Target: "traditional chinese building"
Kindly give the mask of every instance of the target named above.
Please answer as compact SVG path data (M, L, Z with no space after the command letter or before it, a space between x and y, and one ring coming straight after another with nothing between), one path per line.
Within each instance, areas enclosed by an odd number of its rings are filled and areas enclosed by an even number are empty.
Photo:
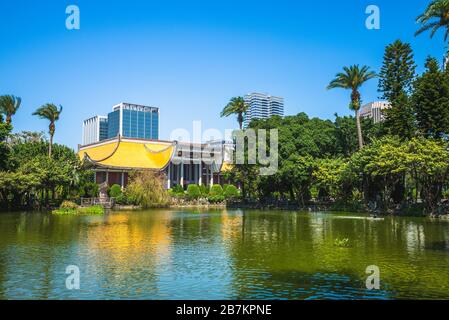
M172 141L153 140L133 138L124 138L119 135L115 138L101 141L79 147L78 155L83 160L84 165L95 172L95 180L98 185L105 182L109 185L117 184L123 187L127 186L129 173L133 171L152 170L163 173L168 188L178 185L185 186L191 184L206 185L221 184L225 183L222 173L229 168L229 154L232 150L232 146L222 141L218 141L201 144L188 143Z

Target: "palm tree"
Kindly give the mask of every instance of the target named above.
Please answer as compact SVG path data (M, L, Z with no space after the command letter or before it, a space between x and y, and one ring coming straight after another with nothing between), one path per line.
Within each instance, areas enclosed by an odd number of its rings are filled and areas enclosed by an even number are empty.
M49 142L49 157L51 157L52 151L53 138L55 131L55 122L60 119L59 118L61 113L62 113L63 108L61 105L59 111L57 106L53 104L45 104L36 110L33 114L41 118L42 119L46 119L50 121L49 128L50 141Z
M19 108L21 104L21 99L22 98L11 95L2 95L4 96L0 96L0 113L2 113L6 115L6 122L7 124L11 124L12 118L12 116L16 113Z
M419 16L416 21L422 25L420 29L416 31L415 36L416 36L426 31L431 30L430 38L431 36L431 39L440 28L444 28L446 32L445 31L444 41L447 41L449 34L449 0L434 0L429 4L424 13Z
M361 69L358 64L352 66L343 68L344 72L337 74L334 80L333 79L327 88L327 90L337 88L347 89L351 90L351 98L350 109L355 111L356 122L359 148L362 149L364 145L360 119L361 96L359 90L362 85L367 81L376 77L377 77L376 72L370 71L368 66L363 66Z
M245 102L243 97L233 97L223 110L221 113L221 117L227 117L231 115L236 114L237 116L237 120L239 124L240 130L242 130L243 126L244 117L244 113L248 110L248 106Z

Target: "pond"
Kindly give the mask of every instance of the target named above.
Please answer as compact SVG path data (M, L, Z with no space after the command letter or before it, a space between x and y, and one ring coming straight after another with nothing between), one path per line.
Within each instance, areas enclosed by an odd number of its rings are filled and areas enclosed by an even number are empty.
M112 212L102 216L54 216L44 213L0 213L0 299L449 299L449 221L435 221L425 218L388 217L382 220L373 220L366 216L346 213L318 213L282 211L225 210L205 210L201 211L164 209L143 211ZM80 272L80 290L70 290L66 288L67 266L76 266ZM380 271L380 288L369 291L366 287L367 267L376 265Z

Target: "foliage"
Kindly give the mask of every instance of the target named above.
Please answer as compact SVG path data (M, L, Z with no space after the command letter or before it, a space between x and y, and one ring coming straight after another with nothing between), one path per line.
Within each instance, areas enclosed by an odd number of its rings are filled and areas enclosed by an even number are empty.
M184 188L180 185L176 185L172 188L168 190L168 194L172 197L177 198L183 198L185 196L185 192Z
M412 99L414 109L415 109L419 131L425 136L433 138L440 138L449 133L449 71L444 72L440 70L438 63L435 58L428 58L426 62L426 70L422 76L417 79L414 85L414 91Z
M58 121L64 107L60 106L59 105L59 110L56 105L52 104L45 104L36 110L33 114L34 115L38 116L39 118L48 120L50 122L49 127L50 142L49 143L48 154L50 158L52 155L52 151L53 139L55 132L55 122Z
M428 6L423 14L420 15L416 20L416 22L421 24L421 28L416 31L415 36L427 31L431 30L430 37L433 37L437 31L441 28L445 29L444 41L446 41L449 35L449 21L447 17L449 16L449 0L433 0Z
M106 212L105 211L103 207L99 205L95 205L95 206L86 207L70 208L62 208L55 210L52 211L52 214L57 215L102 215Z
M130 176L130 180L126 190L127 195L132 199L138 204L145 208L164 206L168 203L168 194L164 186L164 181L163 177L159 173L151 171L141 171L132 173Z
M237 115L237 120L239 124L240 130L243 128L244 114L248 109L248 106L245 102L243 97L235 97L230 100L230 101L221 112L221 117L227 117L234 114Z
M67 201L67 199L65 202L64 200L60 206L60 209L77 209L78 207L79 206L75 203L71 201Z
M240 197L240 193L238 189L233 185L225 185L223 188L223 194L226 200L235 200L239 198Z
M4 96L0 96L0 113L4 114L6 117L6 122L7 124L11 124L12 120L12 116L16 113L19 108L21 104L21 99L22 98L11 95L2 95Z
M209 202L213 203L217 203L222 202L225 200L225 197L223 193L223 188L220 186L222 185L212 185L209 192L208 198Z
M363 147L364 143L362 134L362 130L360 122L360 116L359 112L361 105L361 96L359 91L361 86L366 82L373 78L377 77L376 73L369 70L369 67L365 66L360 68L359 65L354 65L352 66L343 68L344 72L337 73L335 77L330 83L327 88L328 89L340 88L345 89L351 90L351 101L349 106L351 110L355 111L358 141L360 150Z
M122 195L122 189L120 185L116 184L115 184L111 186L109 190L109 197L114 198L116 198Z
M415 78L416 65L414 61L413 54L410 44L404 43L397 39L395 42L387 46L385 50L383 65L381 69L378 90L382 95L381 99L385 99L391 103L391 107L383 111L385 116L385 122L384 126L388 133L409 139L415 134L415 120L413 110L410 101L410 95L412 91L412 84Z
M192 200L196 200L200 198L201 196L201 191L198 185L194 184L190 184L192 185L188 185L187 190L187 195L188 199Z

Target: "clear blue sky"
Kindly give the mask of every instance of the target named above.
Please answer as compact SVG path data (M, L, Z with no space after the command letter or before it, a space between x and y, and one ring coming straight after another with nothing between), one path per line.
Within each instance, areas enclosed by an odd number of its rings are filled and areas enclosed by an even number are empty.
M172 130L178 128L191 129L193 120L202 120L205 127L222 130L236 127L235 118L221 119L219 113L230 97L257 91L284 97L286 115L305 112L311 116L332 119L335 111L342 115L348 114L348 93L340 90L326 91L325 87L342 66L356 63L369 65L377 71L380 67L385 46L398 38L411 43L421 71L426 56L430 54L442 59L445 48L441 33L431 40L427 34L414 38L416 27L415 18L427 5L429 1L385 0L370 1L358 0L328 1L156 1L54 0L32 1L0 1L0 94L13 94L22 97L23 105L13 120L15 131L28 130L47 131L47 123L30 115L36 108L47 102L64 105L62 119L58 122L55 141L75 148L81 141L82 120L97 114L107 114L113 105L121 101L160 106L160 138L167 139ZM70 4L78 5L81 12L81 30L70 31L65 28L65 8ZM370 4L378 5L381 11L381 30L367 30L365 26L365 9ZM377 81L373 80L362 91L364 103L377 98Z

